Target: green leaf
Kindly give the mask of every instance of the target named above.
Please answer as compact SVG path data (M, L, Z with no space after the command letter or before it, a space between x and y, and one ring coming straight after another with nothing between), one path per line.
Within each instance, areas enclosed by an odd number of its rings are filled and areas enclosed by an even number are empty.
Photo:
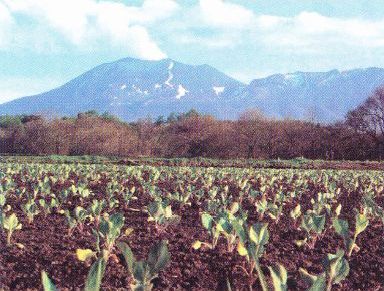
M205 229L210 230L212 229L213 222L213 218L210 214L206 213L203 213L201 216L201 218L202 224Z
M85 285L85 291L96 291L100 290L100 288L102 280L105 270L106 266L106 261L102 258L100 258L92 265L88 274L87 277Z
M115 239L119 237L122 227L123 227L125 218L124 217L121 213L114 213L113 215L109 216L102 217L99 227L100 233L110 241L110 243L113 243Z
M75 208L75 212L74 210L76 218L82 218L86 213L86 212L84 208L80 206L78 206Z
M121 229L123 227L125 219L122 213L114 213L109 217L109 221L111 222L113 228L117 229Z
M41 274L41 279L44 291L55 291L57 290L55 286L45 271L42 271Z
M147 266L146 262L140 261L138 261L134 263L133 268L133 273L132 273L135 280L139 282L144 282L146 277L147 267Z
M318 276L309 274L305 269L301 268L300 267L299 272L300 274L307 283L310 284L310 289L309 287L308 291L325 291L326 289L327 282L326 281L326 275L327 274L323 273L319 275Z
M340 203L336 208L335 211L336 216L339 216L341 212L342 206Z
M15 229L18 223L18 219L16 215L17 214L12 213L8 218L7 216L6 223L6 228L9 229Z
M165 207L164 212L165 217L168 218L172 217L172 212L171 205L167 205L169 206Z
M230 208L230 213L234 214L239 211L240 206L238 202L234 202L234 204L233 202Z
M347 238L349 235L349 226L347 221L345 220L339 219L337 218L333 220L333 226L336 232L336 233L345 238Z
M326 289L326 284L327 284L326 280L326 276L324 273L319 276L318 277L308 290L309 291L325 291Z
M342 258L338 265L336 269L336 275L334 278L334 283L338 284L339 283L344 280L348 276L350 269L348 261L344 258Z
M133 270L134 264L136 260L132 251L130 247L124 242L118 242L117 245L120 250L122 253L126 262L128 269L131 274L133 273Z
M318 278L318 276L310 274L307 270L303 268L299 268L299 272L303 279L309 284L313 284Z
M6 202L6 198L4 194L0 194L0 207L3 207L4 206Z
M301 228L303 228L306 232L310 232L313 226L313 222L312 217L311 215L305 214L302 218L301 224Z
M237 220L236 220L232 222L232 225L236 233L240 240L240 242L245 243L246 239L247 239L247 235L245 231L244 226Z
M301 214L301 205L299 204L290 212L290 215L293 219L297 219Z
M263 199L264 200L258 201L256 203L256 208L257 212L262 213L264 213L266 210L268 206L268 204L267 200Z
M326 218L325 215L314 215L313 218L313 230L317 233L319 234L322 233L323 229L324 229L325 223Z
M269 238L268 224L266 223L257 223L250 227L249 232L249 236L250 240L254 242L257 245L264 245L268 242Z
M227 220L229 219L221 218L218 223L217 226L218 228L220 225L220 231L224 232L228 234L231 233L232 229L233 230L232 224Z
M369 221L366 215L364 214L359 213L357 214L356 215L356 223L355 236L356 236L365 230L369 223Z
M161 207L160 203L158 201L155 201L151 202L148 206L148 211L151 216L155 216L158 215L159 211Z
M273 267L269 267L275 291L286 291L287 289L287 272L285 268L280 264L278 265Z
M167 243L164 239L162 241L153 245L149 252L148 258L147 262L150 269L150 272L152 276L156 274L164 268L169 263L170 259L170 255L168 250Z
M344 257L344 251L342 250L338 250L336 254L327 254L326 258L324 260L323 264L326 269L329 276L332 280L334 283L338 283L345 279L348 276L349 272L349 265L347 261Z

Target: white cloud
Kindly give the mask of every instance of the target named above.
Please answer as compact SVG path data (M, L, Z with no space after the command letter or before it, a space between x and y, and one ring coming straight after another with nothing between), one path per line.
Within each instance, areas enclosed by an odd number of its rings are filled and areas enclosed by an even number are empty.
M279 48L291 50L295 50L299 49L303 52L316 52L320 53L324 50L328 51L348 48L355 49L361 49L363 44L364 49L376 48L384 46L384 20L378 21L371 21L359 19L347 19L327 17L315 12L303 12L294 17L259 16L255 21L256 27L254 34L259 40L267 46L274 48Z
M289 17L252 13L243 18L246 25L233 25L237 19L230 21L231 18L221 19L226 13L219 13L221 5L231 5L231 3L216 0L212 1L205 0L206 14L198 13L202 8L203 1L186 12L185 23L174 22L173 30L167 30L175 46L187 46L191 51L209 53L213 53L216 59L216 66L236 78L246 82L257 77L263 77L278 72L288 72L297 70L316 71L324 71L336 68L341 69L351 69L359 67L384 66L384 19L372 19L357 17L343 17L325 16L319 13L305 11ZM225 61L227 55L232 56L230 60ZM237 14L234 8L233 18ZM247 64L251 64L249 68Z
M165 19L172 15L179 10L179 6L176 1L170 0L146 0L143 4L143 6L139 9L138 13L139 17L138 21L150 23L164 19Z
M11 23L12 19L12 18L8 9L4 4L0 2L0 23L3 24Z
M218 49L227 48L231 48L235 46L237 41L233 41L238 37L233 34L226 32L228 33L223 33L219 35L209 36L202 36L185 33L181 35L178 35L176 40L178 43L187 44L203 45L205 47L213 50Z
M222 0L200 0L198 5L192 8L187 12L186 23L183 23L182 29L176 27L177 37L172 38L183 44L198 44L210 49L220 49L228 47L243 47L249 52L251 46L258 49L262 48L277 53L316 53L316 55L326 52L334 53L338 50L343 51L350 49L363 50L362 43L365 49L384 48L384 20L371 20L359 18L341 18L324 16L316 12L308 12L304 11L292 17L285 17L262 14L257 14L243 6Z
M13 21L12 17L7 7L0 2L0 48L9 44L11 38L10 29L12 25Z
M244 40L246 36L243 32L252 29L252 25L254 24L255 14L250 10L241 5L225 0L199 0L197 4L190 7L186 7L179 13L177 18L167 24L164 29L169 35L168 40L183 45L198 45L213 50L227 48L233 48Z
M0 0L8 6L11 13L28 19L29 23L25 25L20 21L14 25L13 30L19 32L17 45L22 48L35 45L30 43L27 34L33 35L34 43L47 42L66 49L68 45L80 50L95 50L99 47L105 48L105 43L109 43L115 47L127 50L127 54L148 59L160 59L166 56L151 37L146 26L155 23L172 15L179 8L175 0L162 0L161 6L158 0L147 0L139 7L126 5L122 3L108 1L86 0ZM39 38L44 35L44 42ZM0 7L0 18L1 16L1 5ZM47 36L51 39L46 40Z
M253 12L240 5L234 4L227 1L221 0L199 0L199 6L203 20L206 24L211 25L217 27L224 27L243 28L252 23L254 16Z

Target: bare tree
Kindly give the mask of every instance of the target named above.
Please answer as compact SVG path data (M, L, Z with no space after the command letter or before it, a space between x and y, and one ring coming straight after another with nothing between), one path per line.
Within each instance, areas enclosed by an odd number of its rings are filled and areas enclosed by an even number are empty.
M370 135L376 142L378 151L382 154L384 151L384 87L380 87L361 105L354 110L347 113L346 120L346 124L352 128L357 132L364 133Z

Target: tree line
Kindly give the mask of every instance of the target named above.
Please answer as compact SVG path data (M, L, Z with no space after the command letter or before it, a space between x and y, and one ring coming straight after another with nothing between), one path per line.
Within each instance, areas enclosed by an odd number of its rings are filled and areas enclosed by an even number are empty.
M258 110L249 110L241 114L237 121L217 120L213 116L200 114L194 110L181 114L172 114L166 118L161 116L155 120L149 118L130 123L126 123L107 113L101 115L94 111L80 113L75 117L48 119L38 115L0 116L0 152L9 154L40 155L56 154L61 155L91 155L145 157L199 157L222 158L287 159L298 157L313 159L339 159L352 160L381 159L384 155L384 88L379 88L362 105L348 113L344 121L328 125L307 121L286 119L282 120L267 118Z

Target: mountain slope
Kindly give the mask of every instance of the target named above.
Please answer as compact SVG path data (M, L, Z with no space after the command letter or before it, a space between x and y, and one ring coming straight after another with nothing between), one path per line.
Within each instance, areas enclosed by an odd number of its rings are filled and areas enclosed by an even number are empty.
M193 66L182 64L169 59L158 61L149 61L127 58L114 62L101 65L89 71L58 88L41 94L22 98L0 105L0 114L28 114L35 113L59 115L74 115L80 112L93 109L102 112L107 111L126 120L132 120L148 116L167 115L172 112L183 112L195 108L204 112L216 114L220 112L212 110L212 104L218 104L221 100L237 94L239 89L246 86L242 83L231 78L207 65Z
M248 86L207 65L195 66L183 64L169 59L158 61L149 61L127 58L110 63L103 64L83 74L60 87L38 95L21 98L0 105L0 114L23 114L72 115L89 110L107 111L125 120L130 121L150 116L155 118L160 115L166 116L172 112L184 112L194 108L203 113L209 113L224 119L235 119L244 110L256 107L262 109L266 114L276 117L307 118L311 116L320 121L328 122L342 119L347 112L361 103L379 86L384 84L384 69L374 68L362 69L340 72L336 70L320 73L299 72L288 74L277 74L265 78L253 80Z
M251 106L260 108L267 114L278 117L292 117L302 119L308 118L311 115L320 121L328 122L343 119L346 113L360 104L378 87L384 85L384 69L376 68L369 68L367 69L359 69L341 72L335 70L323 73L310 73L298 72L284 75L280 74L261 79L253 80L236 102L240 102L247 107Z

